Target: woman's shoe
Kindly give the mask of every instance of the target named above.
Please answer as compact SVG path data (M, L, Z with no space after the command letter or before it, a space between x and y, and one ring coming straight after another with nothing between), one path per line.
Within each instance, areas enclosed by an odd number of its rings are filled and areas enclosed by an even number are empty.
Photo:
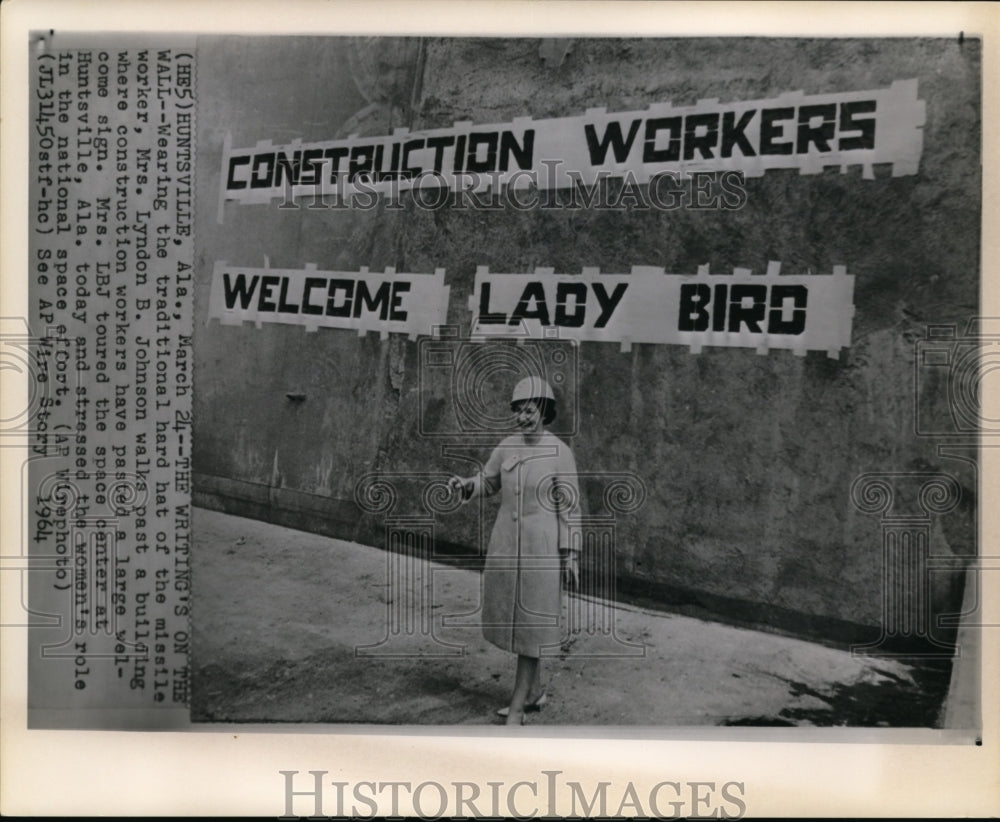
M531 712L540 711L542 707L548 702L547 691L543 691L535 700L524 705L524 712ZM496 710L496 714L501 717L507 717L509 714L509 705Z
M525 714L526 713L522 712L518 721L514 718L512 718L508 715L505 725L509 726L525 726Z

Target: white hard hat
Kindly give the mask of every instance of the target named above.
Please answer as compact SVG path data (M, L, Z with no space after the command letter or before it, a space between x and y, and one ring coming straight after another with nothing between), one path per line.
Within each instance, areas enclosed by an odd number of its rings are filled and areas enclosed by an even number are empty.
M538 377L526 377L517 383L513 391L511 399L511 404L521 401L532 399L546 399L554 402L555 398L551 388L547 382Z

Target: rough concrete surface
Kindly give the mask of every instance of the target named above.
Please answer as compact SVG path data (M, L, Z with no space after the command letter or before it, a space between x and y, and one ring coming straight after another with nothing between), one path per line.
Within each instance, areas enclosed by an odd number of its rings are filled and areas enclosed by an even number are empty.
M479 596L478 572L426 562L416 572L433 583L428 602L437 638L465 649L462 655L442 658L358 657L355 648L385 639L393 589L386 574L396 556L383 550L196 508L193 583L197 591L193 641L193 720L209 722L329 722L422 725L499 725L495 710L507 703L513 683L514 657L484 642L477 627L442 626L442 616L474 612ZM894 660L854 657L847 651L787 637L621 605L609 613L615 627L613 638L594 621L567 639L558 655L542 663L550 699L540 713L527 714L530 725L636 726L787 725L807 726L934 727L939 717L948 669L933 670ZM432 641L416 643L423 653L446 650Z

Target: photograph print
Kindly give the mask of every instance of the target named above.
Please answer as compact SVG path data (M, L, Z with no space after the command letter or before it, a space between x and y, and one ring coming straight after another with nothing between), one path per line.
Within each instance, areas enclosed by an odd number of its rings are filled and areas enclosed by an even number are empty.
M198 723L294 723L484 727L652 729L666 738L677 727L913 728L962 731L971 743L980 728L977 615L980 439L989 433L980 405L979 372L994 330L980 310L981 44L977 38L342 37L198 36L193 296L191 720Z

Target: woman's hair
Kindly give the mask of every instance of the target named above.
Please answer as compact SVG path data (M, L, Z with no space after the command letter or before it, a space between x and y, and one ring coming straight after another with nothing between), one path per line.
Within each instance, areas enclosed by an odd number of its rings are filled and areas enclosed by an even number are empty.
M547 398L530 398L516 401L511 403L511 409L516 413L525 402L534 402L537 406L540 412L543 424L548 425L552 423L556 416L556 411L555 402Z

